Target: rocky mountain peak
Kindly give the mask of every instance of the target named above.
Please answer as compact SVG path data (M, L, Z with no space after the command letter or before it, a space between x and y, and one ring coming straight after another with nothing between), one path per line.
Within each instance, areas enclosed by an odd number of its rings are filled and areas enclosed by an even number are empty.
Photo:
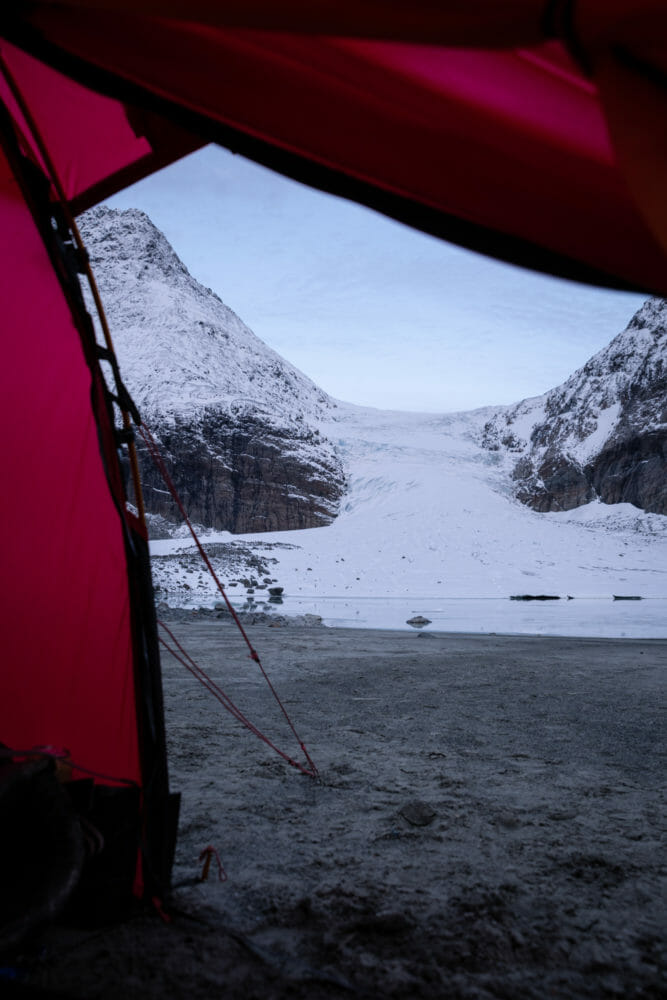
M564 383L544 395L499 410L484 428L483 442L486 448L506 453L517 497L538 511L567 510L598 497L606 502L629 502L648 511L667 514L667 308L666 301L654 298L647 300L625 329Z
M168 276L173 281L178 281L191 285L196 284L166 238L143 211L136 209L119 211L104 205L97 205L80 218L81 228L87 242L92 241L88 252L93 251L97 267L113 260L115 276L120 279L125 273L140 279L152 270Z
M345 479L334 445L320 434L318 423L338 405L302 373L265 345L217 295L195 281L163 235L143 212L98 206L80 217L79 224L101 294L125 382L142 415L166 450L176 484L196 521L235 532L314 526L329 522L335 514ZM151 464L143 469L148 510L168 518L175 515Z
M126 380L140 409L148 414L191 416L212 405L234 413L262 411L269 420L283 426L319 418L336 404L309 379L263 343L215 293L195 281L168 242L141 210L118 211L101 205L84 214L78 222L112 323L112 334Z

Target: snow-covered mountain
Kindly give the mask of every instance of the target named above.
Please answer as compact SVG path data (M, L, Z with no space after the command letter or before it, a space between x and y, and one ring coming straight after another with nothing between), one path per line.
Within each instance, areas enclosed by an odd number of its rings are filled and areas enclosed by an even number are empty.
M82 216L79 222L106 310L124 380L146 423L157 437L192 519L213 527L235 531L299 528L328 524L335 515L344 486L343 468L333 445L321 435L320 424L337 404L293 366L263 344L215 294L192 278L167 241L142 211L117 211L101 205ZM177 519L156 469L146 460L142 470L148 511L173 520Z
M637 508L664 505L666 305L650 299L621 335L557 390L515 405L447 415L385 412L333 401L300 373L264 346L214 294L193 280L164 239L143 214L99 208L83 217L81 224L108 311L125 380L141 410L173 460L174 476L194 520L210 527L207 541L218 573L239 606L268 609L268 586L284 586L286 611L322 613L328 620L401 626L414 612L438 615L439 627L455 628L449 611L476 601L471 629L541 631L535 620L512 626L505 609L508 596L524 593L582 597L641 595L655 600L627 606L655 609L644 634L656 634L655 610L667 596L667 518ZM173 606L213 606L218 596L185 536L152 542L154 578L159 597ZM148 508L176 521L165 499L164 487L146 466ZM560 601L560 607L580 609L574 631L592 630L590 601ZM499 608L497 621L480 625L493 607Z
M560 386L544 395L501 410L487 422L484 432L484 446L505 456L518 498L537 511L569 510L598 498L607 504L630 503L646 511L667 514L667 301L650 298L631 320L627 328Z

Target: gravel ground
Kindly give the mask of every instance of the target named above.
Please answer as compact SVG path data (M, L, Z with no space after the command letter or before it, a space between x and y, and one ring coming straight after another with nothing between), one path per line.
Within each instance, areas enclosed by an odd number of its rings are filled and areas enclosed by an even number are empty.
M84 998L329 998L350 996L393 998L655 998L667 996L665 820L665 672L667 641L534 638L257 626L248 632L319 770L319 782L298 773L242 728L166 653L163 659L172 787L183 792L171 925L151 915L89 934L58 928L48 937L27 982ZM175 615L170 626L195 658L260 728L292 756L301 752L235 629L227 621ZM218 849L229 879L196 884L200 852L210 843Z

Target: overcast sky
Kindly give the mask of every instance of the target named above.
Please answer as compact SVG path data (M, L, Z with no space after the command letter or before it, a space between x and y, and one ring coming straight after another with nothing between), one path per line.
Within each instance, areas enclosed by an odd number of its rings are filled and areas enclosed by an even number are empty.
M441 412L509 402L541 393L557 385L623 329L645 297L595 289L537 275L478 256L412 230L367 209L309 189L216 147L208 147L111 198L112 207L140 207L164 233L193 276L216 292L258 336L336 398L377 407Z

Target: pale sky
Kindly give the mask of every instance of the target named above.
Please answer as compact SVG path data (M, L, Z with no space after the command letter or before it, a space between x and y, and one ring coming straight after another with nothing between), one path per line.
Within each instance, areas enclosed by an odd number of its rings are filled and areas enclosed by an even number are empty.
M219 148L208 147L109 199L114 208L141 208L164 233L195 278L212 289L264 341L336 398L380 408L442 412L517 401L557 386L625 327L646 296L600 290L535 274L476 255L417 232L363 207L310 189Z

